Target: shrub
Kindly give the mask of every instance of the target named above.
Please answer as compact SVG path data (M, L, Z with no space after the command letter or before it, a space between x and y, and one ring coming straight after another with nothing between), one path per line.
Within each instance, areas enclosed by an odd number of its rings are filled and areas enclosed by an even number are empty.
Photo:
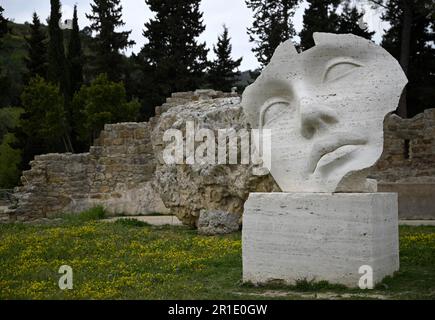
M0 144L0 188L12 188L16 186L18 182L20 174L19 166L21 162L21 150L15 149L11 146L16 142L16 137L12 134L9 133L4 136L3 140Z
M65 139L67 135L67 127L64 106L64 99L60 91L58 86L47 82L42 78L38 76L30 80L29 86L24 88L21 98L24 111L22 122L22 127L26 135L33 141L42 142L46 148L45 152L58 152L62 150L61 145L65 146Z
M109 81L106 75L102 74L97 77L89 86L83 86L78 93L74 96L73 103L73 110L75 110L74 119L75 125L78 129L81 141L92 143L103 129L105 124L136 121L139 113L140 106L139 102L135 100L127 102L126 91L123 83Z
M0 111L0 188L13 188L18 184L20 173L20 167L22 152L21 150L16 148L16 145L18 141L16 137L12 132L20 126L20 116L23 110L19 108L1 108Z
M151 226L151 225L145 222L137 220L138 219L120 219L115 222L115 223L126 227L146 227Z
M104 219L107 215L106 211L102 206L98 206L82 212L78 214L71 214L63 215L62 217L66 220L70 222L77 222L82 223L80 222L94 221Z

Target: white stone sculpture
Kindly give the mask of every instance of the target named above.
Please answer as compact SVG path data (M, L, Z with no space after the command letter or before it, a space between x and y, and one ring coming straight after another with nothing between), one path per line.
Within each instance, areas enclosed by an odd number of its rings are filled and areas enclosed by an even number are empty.
M242 103L252 128L272 129L272 161L269 170L283 192L304 192L367 191L365 176L357 173L363 169L371 166L380 158L383 148L383 122L386 115L396 109L407 79L398 62L383 48L363 38L350 34L313 33L316 46L299 54L290 40L278 47L270 63L255 82L244 91ZM340 181L344 187L340 188Z
M372 270L367 276L375 284L399 269L397 193L376 193L376 182L366 180L365 171L379 159L383 150L383 122L386 115L397 108L401 94L407 80L398 62L382 48L367 40L350 34L314 33L316 46L299 54L289 40L278 47L270 63L255 82L244 91L242 104L248 120L253 128L268 129L271 136L271 163L269 169L283 193L251 193L244 207L242 244L243 250L243 280L255 283L264 283L274 279L293 284L299 280L327 281L353 287L362 283L360 270Z

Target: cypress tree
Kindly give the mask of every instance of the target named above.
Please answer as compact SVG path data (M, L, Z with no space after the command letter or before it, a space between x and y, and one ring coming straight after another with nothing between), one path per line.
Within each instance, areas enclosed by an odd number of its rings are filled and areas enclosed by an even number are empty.
M73 27L69 41L68 46L67 61L68 61L70 81L70 96L73 96L74 93L78 91L83 83L83 55L81 42L78 22L77 11L77 6L74 6Z
M336 12L337 6L340 4L341 0L307 0L309 7L305 10L303 18L303 28L299 34L301 39L300 46L302 50L306 50L314 46L313 33L316 32L330 32L334 33L337 32L339 22L339 18Z
M213 50L216 55L216 60L212 62L209 72L209 81L213 89L229 92L234 85L237 81L237 76L239 76L240 72L234 70L239 68L243 59L241 58L234 60L231 57L232 47L231 43L231 39L229 36L228 28L224 24L224 31L218 38L217 46L213 46Z
M67 78L66 74L67 70L66 65L64 45L64 40L63 33L59 26L59 22L61 18L61 6L59 0L50 0L51 6L51 12L49 20L49 34L48 57L48 80L55 84L59 84L62 92L66 93L67 85Z
M66 150L73 153L73 148L70 134L71 114L69 105L72 97L70 95L70 86L67 63L65 53L63 31L59 26L59 22L62 17L61 12L60 0L50 0L51 4L51 11L48 28L49 32L48 59L48 73L47 77L48 81L55 85L59 86L59 89L64 99L63 109L68 111L66 121L61 123L65 126L64 130L66 133Z
M281 42L291 39L296 35L294 27L291 20L294 15L299 0L284 0L280 1L272 0L245 0L247 5L254 13L254 21L252 27L248 29L248 34L250 38L250 41L256 44L252 51L254 52L258 60L263 66L267 65L272 57L275 50Z
M73 23L68 44L67 61L69 79L68 96L68 100L64 107L67 114L67 120L69 127L71 137L71 141L75 149L80 149L79 143L77 138L79 123L77 123L77 114L80 110L74 110L72 103L73 98L75 93L79 91L83 83L83 56L77 13L77 6L74 6Z
M205 43L198 43L197 38L205 29L202 19L203 13L199 10L201 0L145 0L151 10L155 13L155 17L145 24L144 37L149 41L143 48L140 55L144 69L143 93L148 107L154 107L162 102L173 92L194 90L204 83L204 72L207 66L207 51Z
M92 13L85 16L92 22L91 29L97 33L96 37L93 42L95 53L93 60L94 71L96 74L105 73L111 81L120 81L123 77L123 60L120 51L136 43L128 39L131 31L116 32L115 29L126 24L122 21L122 7L119 0L94 0L91 5Z
M27 80L36 76L37 75L44 78L47 76L47 55L46 36L44 32L41 27L41 23L39 17L35 11L33 14L33 19L30 33L30 37L26 39L28 54L27 58L25 60L28 71L26 76Z

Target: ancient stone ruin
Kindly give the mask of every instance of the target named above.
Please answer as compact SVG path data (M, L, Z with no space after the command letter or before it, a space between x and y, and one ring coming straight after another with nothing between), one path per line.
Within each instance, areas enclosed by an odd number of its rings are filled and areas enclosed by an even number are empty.
M15 194L19 201L18 206L13 215L18 221L52 217L62 213L76 213L101 204L110 212L114 214L143 214L157 212L168 212L153 185L156 163L150 139L151 133L151 123L124 123L122 124L106 125L104 130L91 148L89 153L81 154L52 154L37 156L31 163L31 170L24 172L21 179L24 186L17 188Z
M429 109L411 119L403 119L396 115L390 115L386 120L384 126L385 135L384 152L381 158L376 165L374 173L375 177L382 183L435 183L435 109Z
M433 200L435 193L435 109L429 109L411 119L403 119L395 115L388 116L385 122L385 132L384 153L373 169L373 177L379 181L379 192L397 192L399 196L399 218L404 219L435 219L435 204Z

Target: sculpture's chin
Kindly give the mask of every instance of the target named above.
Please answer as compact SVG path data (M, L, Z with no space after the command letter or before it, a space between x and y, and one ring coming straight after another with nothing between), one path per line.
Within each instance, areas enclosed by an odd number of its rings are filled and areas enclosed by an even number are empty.
M382 148L368 145L357 148L352 152L348 153L347 155L319 169L321 181L325 183L329 192L368 192L367 188L367 179L368 169L374 165L380 157L382 153Z
M319 161L315 170L313 173L306 172L301 175L301 169L295 168L294 163L286 163L287 169L285 173L281 170L275 170L272 166L271 173L283 192L306 192L323 193L346 192L367 192L366 183L366 179L367 173L365 169L369 168L374 165L381 155L382 148L364 145L366 146L347 146L326 156Z

